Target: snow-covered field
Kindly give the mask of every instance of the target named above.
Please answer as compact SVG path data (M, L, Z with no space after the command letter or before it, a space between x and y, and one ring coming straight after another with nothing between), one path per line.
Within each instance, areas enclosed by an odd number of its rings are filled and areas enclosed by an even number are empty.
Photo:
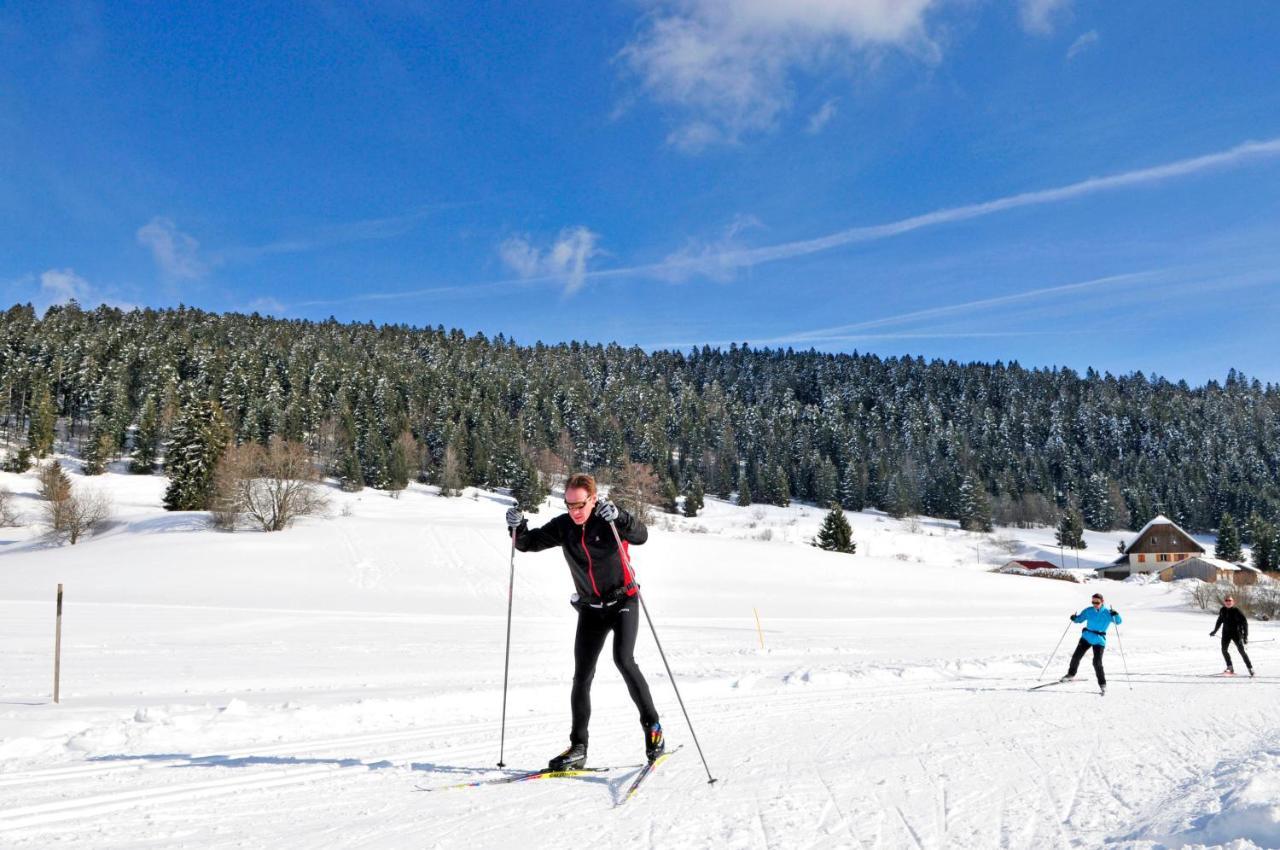
M447 500L416 484L398 501L376 492L333 494L334 513L279 534L211 532L201 516L160 510L164 479L111 474L97 479L117 502L117 524L74 547L48 548L28 528L0 530L0 848L493 847L836 848L1280 847L1280 625L1255 622L1250 649L1260 678L1209 678L1222 667L1210 616L1187 606L1184 589L1166 584L1072 583L988 573L1011 556L994 539L1016 538L1019 555L1059 560L1051 529L971 536L940 520L897 521L869 512L851 516L860 550L852 558L808 547L823 512L810 506L741 508L711 499L698 519L662 518L633 558L652 614L717 784L710 785L648 630L642 631L637 657L652 686L671 745L683 744L633 800L614 808L642 757L641 728L606 651L595 682L590 763L618 769L580 778L427 793L419 790L497 774L510 549L501 521L506 499L486 492ZM574 614L567 604L570 582L560 554L517 555L506 756L510 768L537 768L566 744ZM1075 611L1098 589L1122 612L1122 646L1107 650L1108 696L1088 680L1028 692ZM54 595L58 581L66 585L61 704L51 703ZM1110 561L1122 534L1088 534L1082 567ZM31 476L0 475L29 514L36 510ZM1072 625L1045 677L1061 675L1080 628Z

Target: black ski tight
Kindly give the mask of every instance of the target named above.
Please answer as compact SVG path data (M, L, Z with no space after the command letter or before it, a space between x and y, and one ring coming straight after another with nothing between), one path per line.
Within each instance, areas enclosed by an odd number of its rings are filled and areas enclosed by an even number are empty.
M658 723L658 716L646 682L633 656L638 633L640 612L638 600L632 597L606 608L580 608L574 648L575 671L571 696L572 720L571 742L587 744L588 726L591 713L590 692L597 661L609 632L613 633L613 659L639 712L641 721L647 724Z
M1251 662L1246 652L1239 636L1229 637L1224 633L1221 638L1221 647L1223 656L1225 660L1227 669L1232 671L1233 667L1232 659L1229 653L1229 645L1234 642L1245 664L1246 668L1252 670Z
M1068 672L1068 676L1074 677L1077 673L1080 662L1088 649L1092 647L1093 655L1092 662L1098 682L1101 686L1106 684L1105 674L1102 663L1103 654L1106 646L1091 644L1083 638L1081 638L1072 656Z

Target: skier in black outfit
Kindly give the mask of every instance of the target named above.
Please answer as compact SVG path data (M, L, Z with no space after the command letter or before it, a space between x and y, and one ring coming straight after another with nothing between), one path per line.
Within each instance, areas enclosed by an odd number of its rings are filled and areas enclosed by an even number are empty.
M664 736L646 681L633 657L638 632L640 612L634 575L623 558L627 544L644 544L648 531L641 521L607 500L598 500L594 477L578 473L567 481L564 501L569 511L537 529L529 529L519 508L511 508L506 515L508 527L515 532L514 547L521 552L536 552L557 546L561 547L576 588L570 602L579 613L574 648L575 670L571 695L572 724L569 748L549 762L550 770L568 770L582 767L586 761L590 713L590 690L599 655L609 634L613 633L613 659L638 710L645 735L646 755L651 762L664 752ZM620 553L610 523L617 529L624 551Z
M1214 628L1209 636L1217 635L1218 629L1222 628L1221 648L1226 664L1225 675L1234 675L1233 663L1229 650L1230 643L1234 642L1252 678L1255 673L1244 647L1248 642L1248 622L1243 612L1236 608L1234 598L1229 596L1224 599L1224 604L1220 611Z

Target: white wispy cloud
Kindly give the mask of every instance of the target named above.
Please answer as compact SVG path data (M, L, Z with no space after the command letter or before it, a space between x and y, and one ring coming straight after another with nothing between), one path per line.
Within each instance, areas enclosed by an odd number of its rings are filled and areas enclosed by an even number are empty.
M1073 59L1078 55L1096 45L1099 40L1099 33L1095 30L1090 30L1077 38L1068 49L1065 57L1069 61Z
M575 226L562 230L552 245L544 250L535 246L527 235L511 236L498 246L499 257L521 278L550 278L563 280L566 294L572 294L581 288L588 274L587 263L601 252L598 247L599 236L584 226Z
M762 223L753 215L736 215L719 238L709 241L690 239L683 249L671 254L655 267L657 277L673 282L682 282L696 275L702 275L717 281L727 281L732 279L737 269L734 265L720 265L720 259L734 256L742 250L739 237L743 232L763 227Z
M659 262L607 269L587 270L583 262L581 281L644 277L678 282L698 275L722 281L740 270L767 263L787 260L853 245L887 239L931 227L971 220L1018 208L1052 204L1127 188L1136 188L1280 156L1280 137L1238 145L1223 151L1081 181L1053 188L1011 195L976 204L946 208L890 222L845 229L819 237L748 249L739 247L735 238L704 244L695 241ZM500 255L521 276L517 279L363 294L344 299L303 302L297 306L323 306L364 301L391 300L438 295L456 295L565 280L563 273L554 273L543 261L545 254L534 247L527 238L519 237L500 245ZM741 226L726 235L734 238L743 230ZM754 220L744 217L741 222L748 223Z
M179 230L171 219L159 215L138 229L136 237L139 244L149 249L157 266L166 277L178 280L198 279L206 275L209 269L208 264L200 258L199 243L194 237Z
M403 214L322 225L304 232L259 245L239 246L221 249L210 254L211 264L251 262L265 256L311 252L359 242L392 239L408 233L427 217L441 210L460 206L456 204L441 204L419 208Z
M1019 0L1019 19L1024 30L1030 33L1038 35L1047 35L1052 34L1055 24L1055 20L1069 13L1073 0Z
M135 309L136 305L118 300L110 295L102 292L83 277L70 268L45 270L39 277L39 289L33 305L42 313L51 306L65 304L73 300L89 309L102 304L126 310Z
M838 98L833 98L826 101L819 110L810 116L806 130L809 134L814 135L822 131L825 127L836 114L837 108Z
M50 269L40 274L40 289L45 305L62 304L74 300L87 303L92 297L92 288L87 280L77 274L70 268L64 269Z
M650 99L674 110L680 117L668 136L669 144L691 153L719 143L736 143L745 135L770 129L791 103L790 79L795 71L834 68L847 74L857 56L872 50L896 49L936 62L939 50L926 32L925 19L935 0L669 0L655 3L638 36L621 51L620 57Z
M1274 288L1280 280L1280 272L1266 262L1225 269L1218 266L1186 266L1119 274L892 314L857 322L797 331L764 338L749 338L747 334L724 340L670 341L645 344L643 348L686 348L692 345L725 345L746 340L753 345L768 347L796 346L821 348L908 339L964 339L1060 336L1112 333L1107 321L1079 321L1083 315L1101 314L1112 323L1133 318L1120 308L1149 304L1157 292L1161 298L1191 301L1198 298L1220 297L1233 290ZM1079 328L1063 320L1071 316Z
M849 245L886 239L926 228L975 219L1018 208L1052 204L1125 188L1138 187L1264 158L1280 155L1280 138L1256 142L1247 142L1225 151L1102 177L1095 177L1058 187L1016 194L980 203L942 209L882 224L849 228L819 237L706 257L672 258L662 265L682 264L692 271L704 274L723 274L726 269L751 266L818 253ZM663 269L663 274L674 274L674 269ZM640 267L634 271L644 271L647 267Z

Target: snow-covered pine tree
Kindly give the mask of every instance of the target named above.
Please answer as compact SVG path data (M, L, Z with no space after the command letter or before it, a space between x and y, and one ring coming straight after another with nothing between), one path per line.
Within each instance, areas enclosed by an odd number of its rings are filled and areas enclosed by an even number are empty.
M856 544L852 538L852 529L839 504L832 504L831 509L825 517L816 538L812 541L811 545L829 551L853 554L856 550Z
M745 507L751 505L752 501L748 478L745 470L740 470L738 475L736 504L741 507Z
M1081 512L1085 526L1094 530L1109 531L1114 527L1115 513L1111 498L1111 485L1107 478L1095 472L1086 480L1081 497Z
M683 510L684 516L692 518L697 516L704 506L704 489L701 479L695 476L691 483L684 500Z
M978 483L972 475L965 475L959 488L958 515L960 527L966 531L987 532L992 531L991 507L984 488Z
M153 472L158 453L161 436L160 416L158 406L154 397L148 397L141 408L134 436L134 452L129 471L136 474L149 474Z
M31 403L27 445L35 458L42 459L52 451L55 437L56 411L47 385L44 380L36 380Z
M1239 530L1235 521L1230 513L1224 513L1221 518L1218 527L1214 554L1216 558L1235 563L1243 561L1243 555Z
M1067 510L1061 517L1057 526L1056 539L1058 545L1074 549L1087 549L1083 536L1083 520L1075 510Z
M661 488L662 493L661 500L661 508L665 513L676 514L680 512L679 501L679 490L674 480L668 478L663 481Z
M229 442L230 436L215 402L199 397L194 390L188 390L175 418L166 447L165 471L170 480L164 498L164 507L168 510L205 510L209 506L212 495L214 476L218 461Z

